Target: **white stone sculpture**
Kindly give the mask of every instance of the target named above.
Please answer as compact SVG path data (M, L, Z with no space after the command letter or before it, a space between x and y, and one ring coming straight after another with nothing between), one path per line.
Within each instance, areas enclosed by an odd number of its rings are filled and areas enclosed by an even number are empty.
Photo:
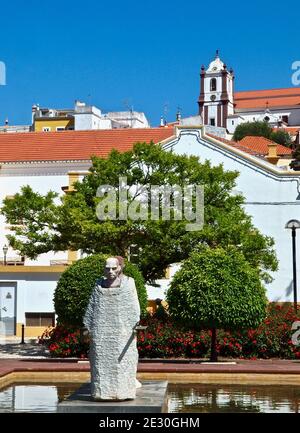
M84 318L84 324L89 332L91 341L89 354L91 371L91 395L94 400L117 400L134 399L136 395L136 376L138 357L135 328L140 318L140 309L134 279L123 274L124 263L121 257L107 259L103 278L96 281Z

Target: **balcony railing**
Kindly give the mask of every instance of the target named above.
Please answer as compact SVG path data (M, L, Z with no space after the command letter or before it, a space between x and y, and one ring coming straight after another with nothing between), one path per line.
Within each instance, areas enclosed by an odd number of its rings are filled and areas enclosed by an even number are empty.
M17 256L13 257L6 257L6 259L3 258L5 257L0 257L0 265L13 266L24 266L25 261L25 257L23 256Z

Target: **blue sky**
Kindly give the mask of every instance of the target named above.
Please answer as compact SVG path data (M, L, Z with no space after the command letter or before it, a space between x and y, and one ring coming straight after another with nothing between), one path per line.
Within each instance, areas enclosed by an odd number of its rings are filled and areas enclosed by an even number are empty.
M0 39L0 61L5 62L7 73L7 86L0 86L0 125L8 116L10 124L30 123L32 104L38 103L42 106L61 108L73 107L75 99L91 102L103 110L125 110L129 105L138 111L144 111L153 126L159 124L160 117L165 111L168 122L174 120L177 107L181 107L183 116L196 114L199 89L199 72L202 62L207 66L218 47L222 60L235 69L237 90L291 87L292 63L300 58L299 2L292 0L285 4L267 0L263 2L220 1L206 2L197 0L173 1L100 1L45 2L29 0L25 2L7 2L1 4Z

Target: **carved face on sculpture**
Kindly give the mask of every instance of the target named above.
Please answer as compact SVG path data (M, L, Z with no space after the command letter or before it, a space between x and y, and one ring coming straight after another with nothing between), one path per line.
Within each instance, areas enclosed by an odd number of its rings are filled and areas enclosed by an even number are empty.
M122 268L117 258L108 258L106 261L104 273L107 280L111 282L115 280L121 274L122 270Z

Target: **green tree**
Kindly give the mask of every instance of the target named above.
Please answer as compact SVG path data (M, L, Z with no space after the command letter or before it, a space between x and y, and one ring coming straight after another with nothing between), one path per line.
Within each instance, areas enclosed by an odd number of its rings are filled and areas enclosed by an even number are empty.
M60 203L56 193L50 192L43 196L26 186L12 199L5 199L2 212L14 233L7 236L11 246L22 254L33 259L42 253L50 251L81 250L88 254L100 253L105 254L127 256L130 246L135 245L138 252L136 262L146 280L150 281L163 276L167 265L186 259L195 246L202 243L212 246L220 246L237 245L249 262L258 267L266 279L270 279L269 272L276 270L277 265L272 238L263 235L253 225L250 218L243 209L244 198L240 195L232 195L231 191L235 186L238 172L225 171L221 165L214 167L207 161L200 162L199 158L195 156L178 155L164 150L158 145L142 143L137 143L132 150L123 153L113 150L107 159L92 157L92 166L82 182L75 183L76 190L63 196ZM96 191L100 185L111 185L116 194L118 204L119 177L127 176L127 184L134 190L129 195L129 204L134 199L145 200L145 191L149 193L151 185L178 185L182 188L186 185L204 185L204 227L197 231L186 231L187 220L142 219L110 220L99 221L96 212L97 207L106 197L97 197ZM150 206L147 211L147 218L151 211ZM191 206L195 211L195 202Z
M275 142L282 145L290 148L291 147L293 143L291 137L289 133L283 130L276 130L271 133L270 139Z
M253 122L249 122L243 123L237 126L233 135L233 140L238 141L242 140L245 136L261 136L269 139L279 144L283 145L287 147L291 147L292 143L291 137L288 132L280 129L280 130L273 131L272 127L268 123L264 121L257 121Z
M82 326L82 320L85 313L90 295L97 279L102 276L105 263L108 256L101 254L95 254L79 260L66 269L61 276L57 284L54 295L54 301L55 311L58 316L58 324L78 326ZM143 277L134 264L125 261L124 274L130 276L134 279L140 304L141 311L141 315L145 315L147 304L147 293Z
M236 141L240 141L241 140L246 136L260 136L268 138L270 138L272 131L273 131L271 127L267 122L263 121L257 121L253 122L249 122L243 123L237 126L233 135L233 139Z
M300 145L297 145L293 151L292 154L293 159L290 164L289 164L291 168L297 171L299 171L300 169Z
M262 284L259 269L248 262L242 253L234 247L224 248L212 248L203 246L191 254L190 258L185 261L179 271L175 274L167 294L167 300L171 317L185 325L200 329L206 328L212 330L211 349L211 361L217 361L216 338L216 329L235 330L257 328L265 317L267 304L265 289Z

